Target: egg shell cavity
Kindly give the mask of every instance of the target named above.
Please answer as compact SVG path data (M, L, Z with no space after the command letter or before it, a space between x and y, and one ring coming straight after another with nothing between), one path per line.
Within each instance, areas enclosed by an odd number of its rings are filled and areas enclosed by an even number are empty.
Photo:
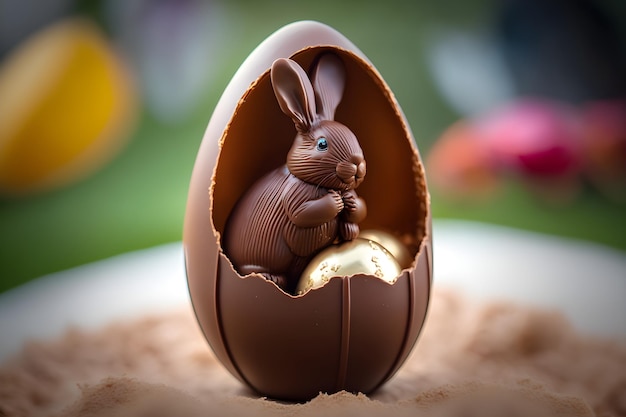
M424 323L430 295L432 264L430 204L423 167L407 122L392 93L378 72L358 48L332 28L317 22L306 21L291 24L274 33L255 49L236 73L215 108L199 150L190 184L183 239L189 290L198 322L217 357L232 374L260 394L273 398L298 401L307 400L322 392L350 391L368 393L379 387L396 372L410 353ZM368 214L360 228L391 231L405 243L415 260L392 285L374 276L361 275L333 278L325 285L300 296L289 295L259 274L240 276L222 250L221 239L229 214L239 199L261 176L284 163L296 133L292 121L281 112L271 86L269 70L275 58L291 58L307 70L318 56L326 51L341 57L346 69L346 88L334 118L353 131L358 138L367 162L368 172L357 192L367 202Z

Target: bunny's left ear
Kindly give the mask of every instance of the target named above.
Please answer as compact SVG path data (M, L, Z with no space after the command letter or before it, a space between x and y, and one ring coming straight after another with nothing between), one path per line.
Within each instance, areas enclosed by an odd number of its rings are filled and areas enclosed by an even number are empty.
M273 89L281 110L287 115L291 117L298 129L302 131L308 131L316 121L315 102L315 95L310 81L307 75L300 65L291 59L279 58L272 64L270 76Z
M318 114L322 120L334 120L335 112L337 107L343 96L345 85L345 69L343 63L339 57L331 53L326 53L320 57L313 70L312 78L312 83L315 94L316 107Z

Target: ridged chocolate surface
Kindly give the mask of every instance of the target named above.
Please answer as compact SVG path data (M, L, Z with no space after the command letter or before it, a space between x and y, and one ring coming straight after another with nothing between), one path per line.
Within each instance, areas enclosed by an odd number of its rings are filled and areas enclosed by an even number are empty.
M366 203L356 195L354 190L364 179L366 164L358 140L349 128L333 119L345 87L345 68L340 57L332 53L322 53L308 74L296 61L285 58L275 60L270 71L270 79L279 107L293 121L296 134L284 165L271 171L253 184L239 200L229 215L222 240L225 253L240 275L259 273L270 279L292 295L304 270L315 254L337 240L350 241L359 235L358 223L366 217ZM268 146L272 146L272 139L268 138Z
M260 45L241 66L217 104L199 150L190 185L183 238L190 295L199 324L216 355L230 372L262 395L287 400L306 400L322 392L342 390L371 392L392 376L405 360L418 337L426 315L430 291L432 271L430 204L422 164L406 121L390 90L364 55L347 39L329 27L315 22L298 22L279 30ZM307 69L321 53L329 51L338 54L346 66L346 89L334 118L349 127L358 137L367 162L367 175L357 192L367 203L368 215L360 227L390 231L406 244L416 260L393 285L369 276L334 278L327 285L296 297L287 294L259 275L239 276L222 250L221 241L228 217L236 203L255 181L284 163L295 134L293 123L282 113L276 102L269 78L269 69L276 58L291 58ZM264 138L271 138L272 146L268 147Z

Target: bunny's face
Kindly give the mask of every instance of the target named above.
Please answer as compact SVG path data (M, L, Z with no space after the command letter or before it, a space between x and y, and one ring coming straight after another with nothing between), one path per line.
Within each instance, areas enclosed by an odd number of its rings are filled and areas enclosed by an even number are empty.
M356 137L346 126L334 120L335 111L342 97L345 86L345 71L342 61L334 54L324 54L318 59L311 72L311 80L302 67L294 61L287 59L277 59L272 66L271 73L272 85L281 110L292 119L298 132L287 159L287 166L290 172L303 181L325 188L347 191L356 188L362 181L365 175L365 162L362 150Z
M301 180L321 187L345 191L354 189L360 185L366 173L366 165L363 153L353 132L342 124L334 121L320 121L318 125L309 131L298 134L290 151L287 160L287 164L289 171Z

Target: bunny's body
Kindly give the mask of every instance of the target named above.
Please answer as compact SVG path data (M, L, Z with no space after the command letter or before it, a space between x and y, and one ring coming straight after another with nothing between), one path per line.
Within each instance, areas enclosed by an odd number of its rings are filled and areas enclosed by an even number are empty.
M351 240L357 237L359 230L357 223L363 220L366 214L365 202L353 192L365 176L365 163L362 151L355 136L346 126L333 120L336 107L343 93L344 79L342 63L335 55L323 55L315 67L312 85L303 69L294 61L282 59L276 61L271 69L272 83L281 109L293 119L298 132L288 156L286 165L279 167L258 180L240 200L229 217L225 234L225 249L230 259L241 274L260 273L277 283L282 288L290 292L295 287L302 271L317 252L337 240Z
M270 275L290 277L299 274L308 261L310 256L334 241L338 234L338 210L333 209L334 201L329 201L331 196L326 189L302 182L284 166L271 172L257 182L251 191L245 195L237 207L239 212L236 220L229 222L229 230L238 230L238 242L234 245L228 245L229 256L242 274L256 272ZM299 218L306 217L308 223L317 225L308 227L299 226L293 221L297 217L296 213L303 204L314 201L320 208L320 214L313 219L301 212ZM309 209L314 206L309 203Z

